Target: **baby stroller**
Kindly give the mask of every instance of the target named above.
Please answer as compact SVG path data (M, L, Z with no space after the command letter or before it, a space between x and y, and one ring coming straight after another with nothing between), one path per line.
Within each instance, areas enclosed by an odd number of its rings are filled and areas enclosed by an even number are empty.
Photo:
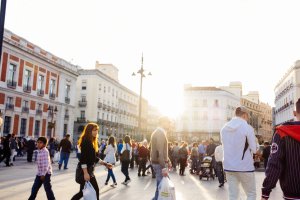
M214 180L213 168L212 163L212 157L208 156L206 156L206 158L205 156L201 162L200 166L199 179L201 180L203 178L207 178L208 181L210 177L211 178Z

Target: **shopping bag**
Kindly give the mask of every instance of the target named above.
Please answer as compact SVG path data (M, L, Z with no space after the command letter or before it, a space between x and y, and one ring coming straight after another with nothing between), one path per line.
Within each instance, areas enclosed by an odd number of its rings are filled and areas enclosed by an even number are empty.
M175 193L175 188L173 183L169 178L165 177L164 176L160 183L158 187L159 192L158 199L159 200L176 200Z
M58 162L60 159L60 153L58 150L54 155L53 162Z
M97 200L96 193L96 192L91 183L90 182L86 182L83 191L82 189L83 195L83 199L86 200Z

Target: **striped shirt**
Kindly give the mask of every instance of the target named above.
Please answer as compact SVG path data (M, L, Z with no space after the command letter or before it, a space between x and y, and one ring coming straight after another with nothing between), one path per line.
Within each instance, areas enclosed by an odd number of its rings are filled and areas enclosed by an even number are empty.
M52 168L50 159L49 152L46 147L45 148L38 150L37 161L37 167L38 169L37 176L45 176L47 174L52 174Z
M290 199L294 200L296 199L300 200L300 141L290 136L288 132L284 135L276 131L273 138L271 149L271 153L269 158L267 167L266 172L266 177L263 183L262 192L262 197L268 199L272 189L275 187L278 180L280 181L280 185L284 195L283 199ZM298 125L292 127L298 127L298 130L294 131L295 129L293 131L295 135L300 134L300 122L293 122L291 123L284 124L285 128L289 129L290 125Z

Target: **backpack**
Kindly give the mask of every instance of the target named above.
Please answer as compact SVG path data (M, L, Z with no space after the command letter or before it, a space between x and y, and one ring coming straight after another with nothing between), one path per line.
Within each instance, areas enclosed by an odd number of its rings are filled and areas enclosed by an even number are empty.
M121 155L120 159L122 163L123 162L129 162L130 160L130 152L127 148L127 144L125 144L126 148Z

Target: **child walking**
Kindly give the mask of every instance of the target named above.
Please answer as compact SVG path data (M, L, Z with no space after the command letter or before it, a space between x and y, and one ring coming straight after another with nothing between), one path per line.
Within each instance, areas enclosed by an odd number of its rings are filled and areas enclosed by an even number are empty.
M34 183L32 187L31 194L29 198L29 200L35 200L37 194L39 190L43 183L47 198L49 200L55 200L54 194L52 190L51 180L52 168L50 159L49 152L46 147L47 145L47 138L43 137L39 137L37 141L38 154L37 157L37 164L38 170Z

